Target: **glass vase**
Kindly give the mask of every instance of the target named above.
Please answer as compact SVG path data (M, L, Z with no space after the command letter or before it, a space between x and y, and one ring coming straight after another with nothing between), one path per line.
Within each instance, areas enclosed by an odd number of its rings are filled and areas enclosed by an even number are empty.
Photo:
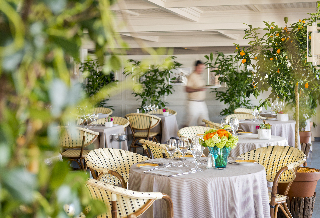
M221 169L226 168L228 161L227 159L230 153L231 149L226 147L225 147L221 149L215 146L213 147L208 147L209 149L209 151L212 155L214 159L215 163L215 167L219 169Z

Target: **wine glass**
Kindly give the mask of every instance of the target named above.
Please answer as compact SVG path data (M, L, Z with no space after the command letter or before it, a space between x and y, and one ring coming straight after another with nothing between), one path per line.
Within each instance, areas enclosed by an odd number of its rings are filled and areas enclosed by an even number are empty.
M195 162L195 169L193 170L197 171L201 171L203 170L199 167L200 163L200 159L202 155L202 151L201 146L200 146L196 144L192 143L191 146L191 152L193 156L195 159L194 164Z
M226 125L228 125L227 119L226 118L222 118L221 120L221 124L222 128Z
M166 145L166 149L169 155L170 155L171 162L172 166L173 164L172 165L173 161L174 153L175 155L177 149L176 144L174 139L170 139L169 141L168 139L168 144Z
M238 118L234 117L230 119L230 123L232 130L233 134L236 134L237 131L239 126L239 122Z
M259 113L260 112L256 109L254 109L252 113L252 114L254 117L253 123L254 122L258 121L257 120L257 117Z

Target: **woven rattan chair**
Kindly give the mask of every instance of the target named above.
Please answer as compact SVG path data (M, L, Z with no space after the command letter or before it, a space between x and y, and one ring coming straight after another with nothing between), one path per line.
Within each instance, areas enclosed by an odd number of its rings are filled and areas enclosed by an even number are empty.
M109 116L113 113L112 109L108 108L101 107L98 107L94 108L94 113L97 114L101 113L104 114L108 114Z
M90 170L94 178L98 180L103 180L103 181L113 185L121 185L125 188L129 178L129 174L131 165L148 160L148 157L143 156L132 152L119 149L105 148L101 148L90 151L86 158L86 163ZM113 173L110 171L117 172L122 178L123 176L123 181L115 175L109 175ZM96 175L95 170L97 173Z
M201 120L206 124L206 126L211 128L220 129L222 128L221 124L217 123L215 123L211 121L205 119Z
M163 109L156 109L158 110L148 112L148 114L152 114L150 115L155 114L163 114ZM169 114L172 115L177 115L177 112L171 109L168 109Z
M234 114L248 114L252 115L253 111L253 109L242 108L238 108L234 110Z
M180 137L182 137L180 136L186 137L190 139L200 134L204 134L207 130L211 129L210 127L196 126L192 126L188 127L185 127L179 130L177 134L179 138Z
M254 116L250 114L232 114L225 117L225 118L228 123L232 117L233 119L233 117L238 118L238 120L253 119L254 119ZM264 117L258 116L257 118L261 119L265 119Z
M85 167L83 161L84 159L90 151L91 150L85 150L84 148L89 145L93 143L97 138L99 134L100 133L96 132L86 129L77 127L77 131L75 135L71 135L67 129L63 128L62 129L62 136L60 139L60 145L62 148L62 152L61 154L63 159L67 159L70 161L76 161L81 169L85 169Z
M108 209L107 214L100 215L99 218L105 217L114 218L134 218L138 217L144 213L148 208L150 208L155 200L164 199L167 204L167 218L173 218L173 205L170 196L163 194L159 192L142 192L127 190L123 188L118 187L99 181L93 179L89 179L87 183L87 188L88 188L92 198L95 199L102 200L105 204Z
M156 158L161 158L165 157L163 156L164 154L166 158L167 157L171 157L170 156L167 151L166 146L165 144L162 144L147 140L142 139L138 141L142 144L143 148L146 152L149 158L158 159ZM177 151L174 156L175 157L179 157L182 155L180 151ZM150 149L151 153L150 155L148 148Z
M266 177L269 182L273 182L272 192L269 193L270 207L271 218L277 217L277 212L279 208L281 209L286 216L292 218L292 216L287 206L286 199L291 185L296 176L295 169L306 161L306 155L298 149L288 146L269 146L267 147L259 148L243 154L238 157L243 158L246 160L254 160L265 167L266 171ZM283 195L277 194L278 183L289 183Z
M153 128L159 124L161 120L159 117L147 114L135 113L131 113L133 114L128 114L125 116L129 121L129 125L130 127L132 132L133 140L130 146L130 151L132 147L134 151L136 154L136 147L142 147L138 144L136 142L141 139L145 139L150 140L148 139L152 138L152 140L157 141L156 137L159 133L160 132L155 132L149 131Z

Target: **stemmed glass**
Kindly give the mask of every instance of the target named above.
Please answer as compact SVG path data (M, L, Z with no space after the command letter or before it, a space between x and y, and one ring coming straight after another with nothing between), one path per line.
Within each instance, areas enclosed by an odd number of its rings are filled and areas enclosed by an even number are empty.
M200 163L200 159L202 155L203 151L202 147L199 142L199 137L197 136L195 137L194 137L192 141L193 141L190 148L192 154L195 159L195 171L201 171L203 170L199 167Z
M169 141L168 139L168 144L166 145L166 149L168 153L170 156L172 167L173 165L173 160L174 154L175 154L177 149L175 140L174 139L170 139ZM169 165L168 167L170 167Z
M230 119L230 123L232 130L233 134L236 134L237 131L239 126L239 122L238 118L234 117Z
M226 125L228 125L227 119L226 118L222 118L221 120L221 124L222 128Z
M252 113L252 114L254 117L253 123L254 122L258 121L257 120L257 117L259 113L260 112L256 109L254 109Z

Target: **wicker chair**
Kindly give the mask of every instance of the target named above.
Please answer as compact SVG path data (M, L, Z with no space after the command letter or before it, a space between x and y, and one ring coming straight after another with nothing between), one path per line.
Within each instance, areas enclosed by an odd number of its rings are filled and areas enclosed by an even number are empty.
M148 112L148 114L152 114L150 115L155 114L163 114L163 109L156 109L158 110ZM177 115L177 112L171 109L168 109L169 114L173 115Z
M100 148L91 151L86 158L86 163L90 170L94 178L98 180L103 180L109 184L116 185L121 185L125 188L129 178L129 174L131 165L150 159L149 158L132 152L119 149L105 148ZM118 173L123 179L119 178ZM115 171L117 173L111 173ZM97 173L96 175L95 170Z
M215 123L211 121L205 119L201 120L206 124L206 126L211 128L220 129L222 128L221 124L217 123Z
M246 160L254 160L265 167L266 171L266 176L268 181L273 183L272 191L269 195L270 205L270 213L272 218L277 217L277 212L279 208L281 209L286 216L292 218L292 216L287 206L286 199L291 185L296 176L295 169L306 161L306 155L298 149L288 146L269 146L267 147L259 148L243 154L238 157L243 158ZM277 194L278 183L288 183L284 195Z
M234 110L234 114L248 114L252 115L253 111L253 109L242 108L238 108Z
M161 120L159 117L147 114L133 113L132 114L128 114L125 116L129 121L129 125L131 129L133 138L133 140L130 146L130 151L132 147L133 148L135 153L136 153L136 149L137 147L141 147L140 145L136 143L139 139L145 139L149 140L149 138L152 138L152 140L157 141L156 136L160 133L156 132L151 132L150 130L159 124Z
M163 154L165 154L165 157L170 157L170 156L167 151L166 146L165 144L162 144L147 140L142 139L138 142L141 143L149 158L158 159L158 158L162 158L164 157ZM174 156L174 157L178 157L182 155L180 151L177 151ZM151 153L150 155L148 148L150 149Z
M92 198L95 199L102 200L105 204L108 209L107 215L106 213L97 217L122 218L133 218L138 217L144 213L148 208L150 208L155 200L164 199L167 204L167 218L173 218L173 205L170 196L163 194L159 192L142 192L127 190L123 188L118 187L99 181L93 179L89 179L87 183L87 188L88 188Z
M250 114L232 114L225 117L225 118L227 122L231 121L229 120L234 117L239 119L240 120L250 119L254 119L254 116ZM259 119L265 119L264 117L258 116Z
M108 114L109 116L113 113L112 109L103 107L96 107L98 108L94 108L94 113L96 114L100 113L104 114Z
M196 126L191 126L189 127L185 127L179 130L177 134L179 138L180 137L183 136L188 138L190 139L198 135L199 134L204 134L207 130L211 129L210 127Z
M85 150L84 148L89 145L93 143L97 138L99 134L100 133L96 132L86 129L77 127L77 131L76 135L70 135L70 133L64 128L62 128L63 131L62 136L60 139L60 145L62 149L63 150L61 154L63 159L67 159L70 161L76 161L81 169L85 169L85 166L83 162L84 159L90 151L91 150Z

